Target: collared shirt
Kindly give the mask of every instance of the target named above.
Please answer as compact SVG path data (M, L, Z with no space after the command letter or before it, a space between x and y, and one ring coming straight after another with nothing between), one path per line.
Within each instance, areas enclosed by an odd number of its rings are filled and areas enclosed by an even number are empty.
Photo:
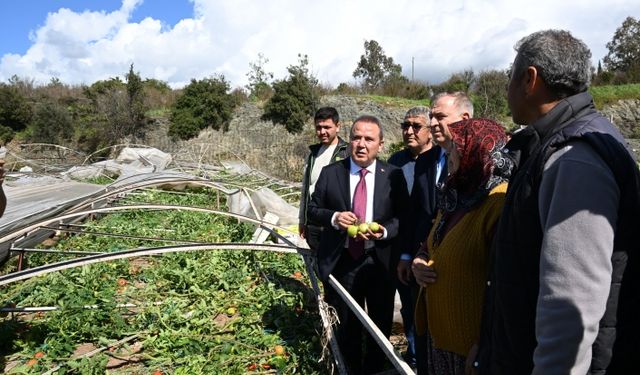
M375 177L377 160L374 160L372 164L365 168L370 172L365 175L365 179L367 190L367 198L365 222L373 222L374 191L375 189ZM360 170L363 168L359 166L350 158L350 171L349 178L351 207L353 207L353 198L356 186L360 180ZM337 211L332 217L331 223L334 228L340 230L340 227L337 225L336 220L338 213ZM363 244L366 249L374 247L374 241L368 240ZM387 233L386 228L383 229L383 236L379 239L387 239ZM348 241L345 242L345 247L348 247Z
M367 168L368 172L365 176L366 188L367 188L366 209L366 213L365 222L371 222L373 217L373 203L374 199L375 177L376 167L377 161L375 160ZM360 180L360 170L364 168L358 166L351 158L349 179L350 185L350 195L351 207L353 207L353 201L355 189Z
M335 149L336 149L337 143L332 145L322 145L319 150L314 162L312 168L310 175L309 186L309 196L311 196L315 190L315 185L322 169L322 168L331 163L331 158Z
M444 149L445 148L440 148L440 153L436 167L436 173L435 180L437 184L440 180L442 172L444 169L446 165L447 160L446 159L446 153Z

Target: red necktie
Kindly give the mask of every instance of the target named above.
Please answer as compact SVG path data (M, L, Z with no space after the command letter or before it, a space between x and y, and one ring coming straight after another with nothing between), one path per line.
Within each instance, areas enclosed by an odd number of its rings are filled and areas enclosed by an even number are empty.
M359 171L360 175L360 179L355 188L353 199L352 209L353 213L357 216L360 223L366 222L367 191L365 176L369 170L363 168ZM364 241L361 240L357 241L350 239L348 250L353 259L359 259L364 253Z

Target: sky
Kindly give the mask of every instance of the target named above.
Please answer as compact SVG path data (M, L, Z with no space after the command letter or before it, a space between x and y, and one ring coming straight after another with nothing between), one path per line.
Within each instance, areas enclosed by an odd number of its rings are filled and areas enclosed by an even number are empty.
M308 54L311 70L321 83L335 87L340 83L358 83L352 76L367 40L376 40L394 61L402 65L405 76L412 78L430 83L439 83L454 73L469 69L477 71L508 68L515 55L513 47L519 39L535 31L546 29L565 29L584 41L592 51L594 66L607 54L606 44L627 16L640 17L640 0L393 0L77 0L22 0L18 1L0 1L0 83L15 75L46 85L54 77L68 84L87 84L117 76L122 78L132 64L142 77L165 81L175 88L183 87L191 80L223 75L233 88L246 85L251 62L257 62L259 53L268 59L264 68L278 79L286 77L286 66L298 64L298 54Z

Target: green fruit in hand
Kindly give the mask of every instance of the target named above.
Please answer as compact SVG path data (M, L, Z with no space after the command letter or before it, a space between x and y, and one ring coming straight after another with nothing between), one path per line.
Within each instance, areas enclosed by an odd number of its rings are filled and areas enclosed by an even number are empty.
M347 233L349 237L354 237L357 235L358 231L358 227L355 225L349 225L347 229Z
M372 232L376 233L380 231L381 230L380 225L376 222L372 222L369 224L369 228Z
M358 231L361 233L366 233L369 229L369 225L366 223L361 223L358 227Z

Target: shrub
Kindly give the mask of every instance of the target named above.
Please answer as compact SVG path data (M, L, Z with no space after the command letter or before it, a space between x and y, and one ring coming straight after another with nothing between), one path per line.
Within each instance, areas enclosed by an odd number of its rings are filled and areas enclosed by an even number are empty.
M232 95L228 93L229 85L223 76L198 80L192 79L190 84L184 88L183 95L178 98L172 109L170 120L169 134L172 138L185 140L197 136L200 131L206 128L226 131L236 105L236 101Z
M347 95L356 95L360 92L359 91L358 87L357 87L344 82L339 84L335 90L336 94Z
M26 128L30 121L32 116L32 110L30 105L24 96L20 94L19 90L13 86L4 84L0 84L0 125L12 130L13 131L20 131Z
M313 115L316 105L316 97L314 91L318 81L308 72L308 60L307 56L299 55L299 65L288 67L289 76L285 79L274 82L273 86L274 94L267 102L264 109L263 120L269 120L275 124L283 124L289 133L300 133L305 123L309 117Z
M490 70L479 73L472 88L472 95L474 106L474 116L477 117L494 119L498 120L507 115L509 110L507 101L506 90L509 80L507 72L498 70Z
M30 138L32 142L38 142L60 144L67 144L73 134L73 126L71 117L65 107L50 102L43 102L37 106L33 116L33 120L30 126Z
M0 126L0 141L4 144L8 143L14 138L15 134L15 133L11 128L1 125Z

